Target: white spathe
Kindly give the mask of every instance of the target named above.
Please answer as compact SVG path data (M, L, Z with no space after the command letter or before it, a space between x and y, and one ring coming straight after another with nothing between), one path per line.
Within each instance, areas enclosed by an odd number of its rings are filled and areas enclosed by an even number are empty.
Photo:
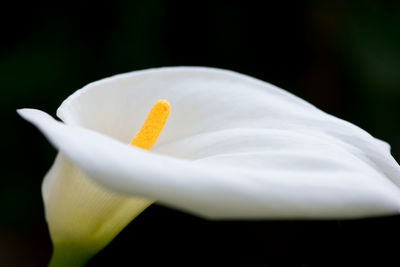
M117 196L125 197L130 196L152 199L162 204L204 217L216 219L325 218L354 218L398 214L400 209L400 167L390 154L390 147L356 126L321 111L298 97L265 82L234 72L210 68L192 67L172 67L133 72L115 76L90 84L72 95L62 104L57 113L63 123L38 110L28 109L18 110L21 115L41 130L61 154L49 174L51 181L45 181L43 191L45 202L55 201L50 195L58 178L65 175L65 169L58 167L64 164L83 170L85 178L102 186ZM139 128L151 107L157 99L167 99L171 104L171 113L163 132L153 149L149 152L127 145ZM71 191L84 189L64 187Z

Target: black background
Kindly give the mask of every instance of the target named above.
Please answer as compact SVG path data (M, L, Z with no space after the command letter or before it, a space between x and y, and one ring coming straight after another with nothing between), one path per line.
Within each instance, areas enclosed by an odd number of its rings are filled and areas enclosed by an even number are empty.
M1 9L0 77L2 122L1 145L3 154L0 193L0 266L45 266L51 254L51 246L43 213L40 187L43 176L53 161L56 152L39 132L16 115L15 109L25 107L39 108L53 115L62 100L79 88L92 81L119 73L153 67L181 65L199 65L231 69L265 80L298 95L325 111L352 122L392 145L392 153L398 161L400 154L400 5L395 1L258 1L224 2L143 0L141 1L79 2L69 1L64 4L33 1L3 5ZM150 266L154 265L219 266L280 266L287 262L295 262L294 266L313 266L301 263L323 260L325 266L332 262L344 265L350 257L356 260L395 257L399 250L400 230L400 216L359 220L341 221L208 221L154 204L129 225L110 245L91 260L87 266Z

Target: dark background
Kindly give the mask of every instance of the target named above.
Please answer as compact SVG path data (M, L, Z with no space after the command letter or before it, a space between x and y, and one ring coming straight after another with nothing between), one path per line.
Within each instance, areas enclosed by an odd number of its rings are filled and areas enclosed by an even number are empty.
M180 65L199 65L231 69L271 82L305 99L325 111L352 122L392 145L392 152L396 159L400 159L400 33L400 5L395 1L262 1L225 2L141 0L143 1L77 2L70 1L66 4L38 2L17 2L1 7L0 66L2 125L1 129L2 173L0 185L0 266L45 266L50 256L51 246L44 218L40 189L42 178L54 159L56 152L39 132L16 115L15 109L23 107L39 108L53 115L63 99L85 84L114 74L153 67ZM269 261L281 262L267 266L277 266L288 261L309 262L324 258L324 265L336 261L343 265L349 255L356 260L393 257L399 252L400 216L348 221L241 221L223 222L207 221L154 204L129 225L107 248L92 259L87 266L151 266L157 263L193 266L266 266Z

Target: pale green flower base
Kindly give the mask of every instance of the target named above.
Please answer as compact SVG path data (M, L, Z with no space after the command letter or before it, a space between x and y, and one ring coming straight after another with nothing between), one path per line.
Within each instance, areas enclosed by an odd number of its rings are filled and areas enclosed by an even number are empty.
M75 245L58 244L54 245L54 249L52 257L48 266L51 267L79 267L84 266L88 261L96 252L91 251L86 248L88 247L79 247Z

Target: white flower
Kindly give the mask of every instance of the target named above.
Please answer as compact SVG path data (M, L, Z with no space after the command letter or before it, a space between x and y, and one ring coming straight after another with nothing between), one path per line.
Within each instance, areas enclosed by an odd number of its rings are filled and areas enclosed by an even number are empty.
M54 242L71 246L83 241L82 247L93 247L92 255L103 247L135 216L151 202L128 199L133 196L147 199L203 217L215 219L245 219L354 218L398 214L400 209L400 167L390 154L389 145L375 138L356 126L323 112L301 99L272 85L238 73L210 68L188 67L174 67L148 70L119 75L90 84L72 95L62 104L57 113L64 123L58 122L48 115L38 110L26 109L18 111L22 116L39 128L59 151L56 161L44 180L43 195L46 206L46 215ZM127 144L140 127L149 109L157 99L167 99L171 104L171 114L162 134L150 153Z

